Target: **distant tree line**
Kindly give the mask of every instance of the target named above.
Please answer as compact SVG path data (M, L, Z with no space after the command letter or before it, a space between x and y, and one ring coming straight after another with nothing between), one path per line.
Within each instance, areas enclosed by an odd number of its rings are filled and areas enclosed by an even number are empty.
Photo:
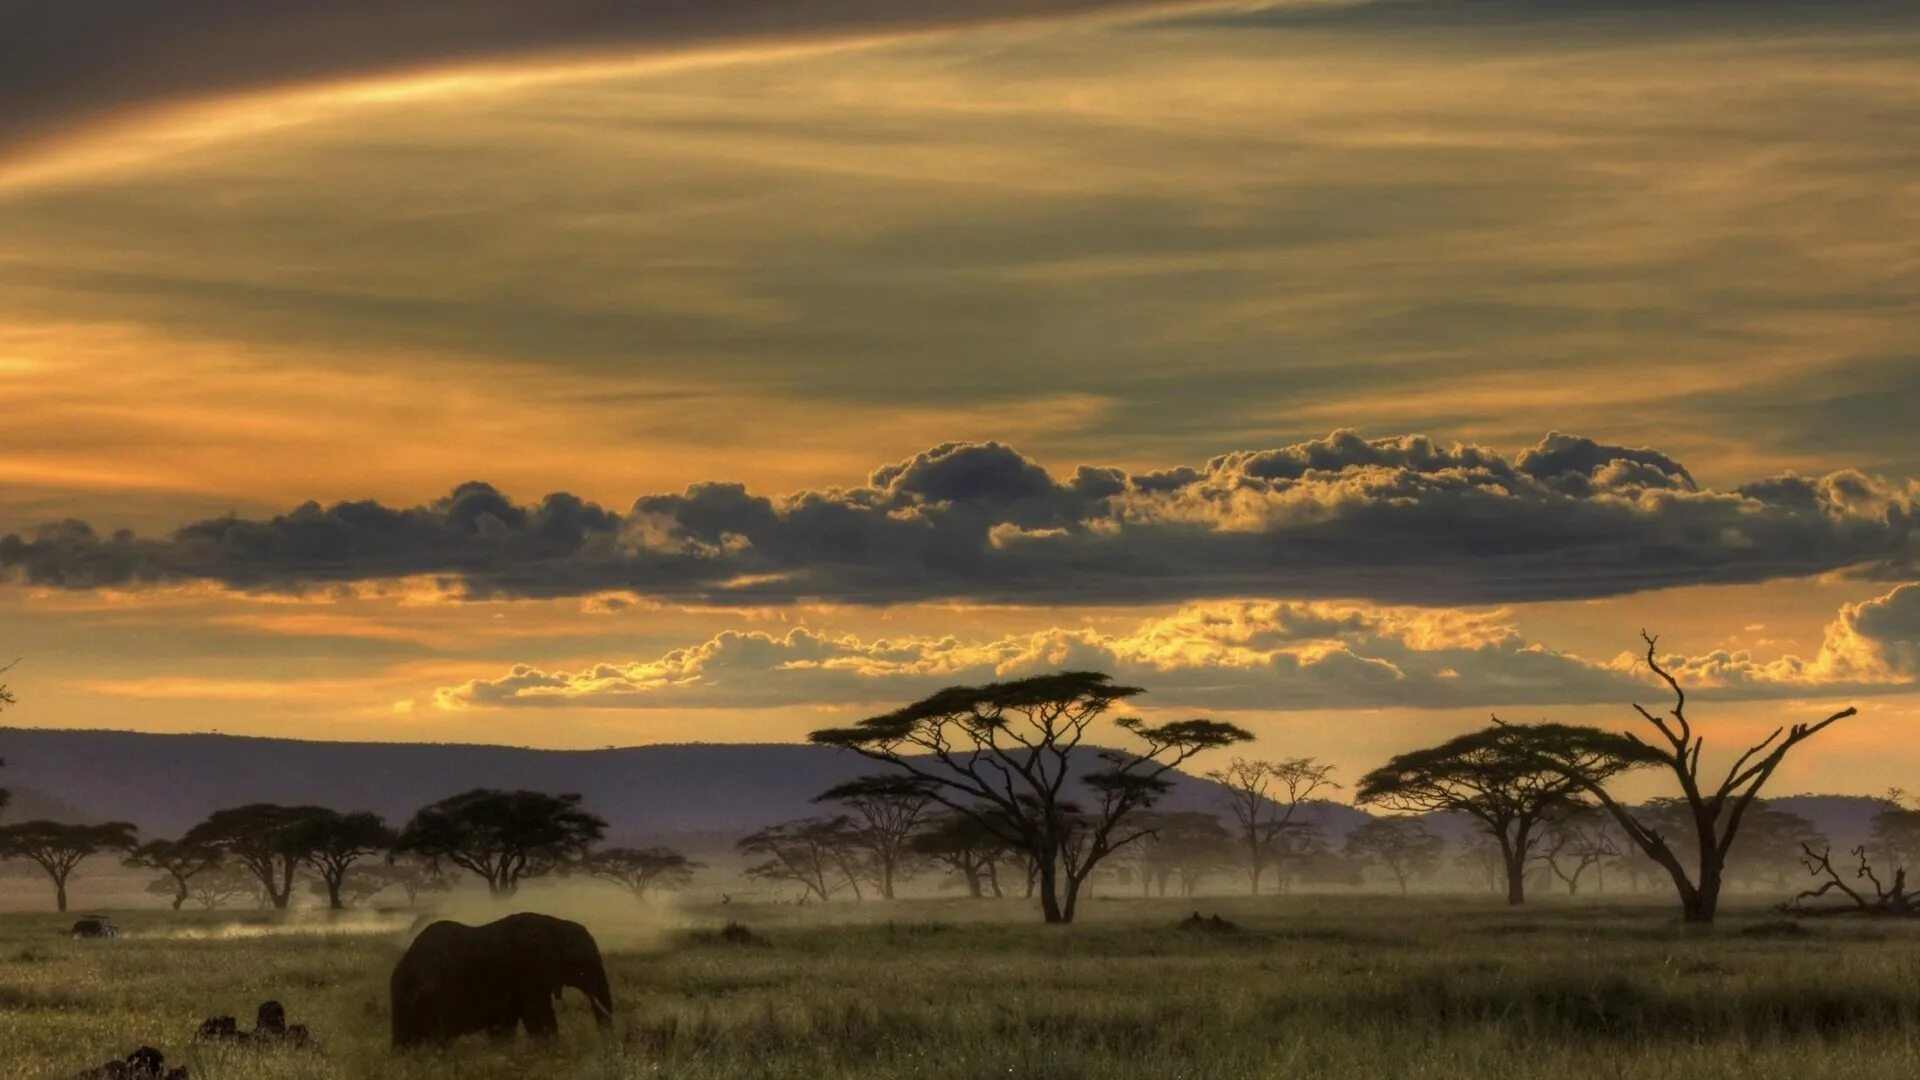
M897 898L906 882L929 878L978 898L1019 895L1035 901L1046 922L1068 923L1097 882L1153 895L1194 895L1208 880L1239 878L1251 894L1286 893L1302 882L1356 884L1368 873L1402 891L1451 869L1521 905L1531 892L1674 888L1684 922L1710 925L1725 887L1788 889L1811 873L1816 883L1789 904L1841 899L1861 910L1906 912L1916 906L1903 869L1920 857L1920 812L1901 791L1888 794L1844 872L1835 868L1829 842L1809 820L1768 805L1759 793L1792 749L1855 711L1781 728L1734 757L1721 778L1707 775L1685 692L1645 635L1645 666L1674 696L1664 714L1634 705L1649 734L1563 724L1502 722L1393 758L1357 782L1354 803L1391 812L1361 821L1337 848L1313 809L1339 788L1331 766L1307 757L1263 761L1238 757L1206 773L1221 812L1160 807L1184 763L1252 740L1238 725L1202 718L1155 723L1113 712L1142 692L1094 672L1064 672L976 687L956 686L850 727L815 730L810 741L855 753L883 767L820 793L815 814L764 827L737 841L749 875L809 902ZM397 830L372 813L261 803L218 810L177 839L139 840L133 825L32 821L0 826L0 857L31 861L47 874L63 911L71 872L89 857L109 852L160 874L149 888L178 908L251 898L263 907L288 908L300 877L334 910L398 889L410 903L465 871L497 897L512 896L525 880L557 874L600 878L641 897L686 886L699 866L672 848L599 847L608 825L571 795L478 788L421 807ZM1679 793L1629 804L1616 795L1614 781L1643 769L1666 773ZM1440 826L1445 819L1472 823L1452 852ZM1124 736L1131 749L1106 747L1104 731ZM0 684L0 708L13 700Z
M480 879L493 897L511 897L526 880L554 874L575 874L618 884L638 898L687 884L698 864L667 848L597 848L607 822L581 808L579 795L482 789L457 794L419 809L401 829L392 829L379 815L317 806L256 803L215 811L178 838L141 841L130 823L80 824L30 821L0 826L0 857L36 863L53 883L57 909L67 911L69 876L83 861L100 854L119 853L125 866L159 871L149 890L179 909L192 902L209 909L247 898L264 908L288 909L302 875L329 909L341 910L392 889L404 894L411 907L422 893L449 890L452 872L465 871Z

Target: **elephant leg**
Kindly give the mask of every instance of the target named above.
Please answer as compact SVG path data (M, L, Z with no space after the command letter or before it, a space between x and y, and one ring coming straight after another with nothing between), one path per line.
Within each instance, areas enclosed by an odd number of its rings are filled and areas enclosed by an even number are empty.
M529 1036L543 1038L557 1036L558 1028L553 996L539 990L524 994L521 1005L521 1017Z
M485 1032L493 1042L510 1042L516 1036L519 1025L515 1018L510 1017L503 1020L486 1025Z

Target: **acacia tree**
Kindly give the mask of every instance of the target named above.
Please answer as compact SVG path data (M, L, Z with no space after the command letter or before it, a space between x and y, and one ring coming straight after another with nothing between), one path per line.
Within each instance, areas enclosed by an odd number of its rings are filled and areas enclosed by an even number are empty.
M929 818L910 841L910 847L917 855L945 866L959 874L972 898L985 898L989 889L994 897L1001 897L1003 893L998 871L1000 862L1008 857L1012 849L1001 835L985 827L976 817L948 811Z
M284 910L289 904L296 872L309 855L297 827L309 819L334 813L323 807L256 803L217 811L189 830L181 842L196 846L215 849L232 858L258 879L273 908Z
M1775 808L1761 799L1750 808L1737 841L1730 849L1725 872L1726 883L1740 882L1785 891L1804 870L1804 853L1808 848L1828 848L1829 841L1813 822L1800 815Z
M1609 732L1593 728L1543 724L1558 731L1557 745L1543 743L1534 749L1538 762L1559 772L1607 810L1630 840L1669 875L1678 894L1684 923L1705 926L1713 923L1724 879L1726 862L1743 820L1766 783L1795 746L1844 718L1857 714L1850 706L1815 722L1780 727L1738 756L1717 784L1702 775L1704 736L1696 734L1686 712L1686 695L1678 680L1658 661L1656 637L1643 632L1646 665L1673 692L1674 704L1663 717L1635 703L1634 710L1660 736L1656 744L1634 734ZM1690 859L1677 852L1664 834L1610 794L1604 786L1618 770L1595 769L1594 763L1617 760L1665 768L1678 781L1691 832Z
M257 907L266 908L269 901L260 879L244 867L224 863L191 878L189 896L206 910L214 910L231 901L246 898L252 899ZM166 891L170 883L169 879L162 878L153 883Z
M395 834L378 815L367 812L340 813L324 809L297 822L291 827L288 843L320 876L321 892L326 896L330 910L342 910L346 905L342 896L342 887L350 870L361 860L389 849L395 843Z
M579 858L605 834L606 821L580 808L581 795L477 788L433 803L418 810L396 839L393 849L432 861L451 863L482 878L494 898L511 897L524 879L548 874Z
M844 889L851 889L860 898L859 879L862 874L857 847L856 826L849 816L840 815L829 818L809 818L767 827L739 840L736 847L744 855L763 857L763 861L746 869L747 876L769 881L797 883L805 890L803 894L825 902Z
M812 800L816 803L833 802L847 808L856 826L853 843L865 851L864 865L883 899L895 899L897 881L912 872L915 853L910 841L935 804L923 782L911 776L887 775L858 778L834 787Z
M1544 760L1546 750L1568 753L1563 734L1547 725L1495 725L1454 738L1437 746L1398 756L1361 779L1355 801L1408 813L1457 812L1472 817L1498 846L1505 874L1508 903L1524 904L1526 867L1541 828L1552 814L1574 803L1577 781ZM1578 753L1579 766L1596 776L1609 777L1634 766L1636 760L1601 751Z
M1490 893L1499 894L1505 890L1506 874L1504 860L1498 844L1483 828L1461 837L1452 864Z
M405 895L407 908L416 907L421 892L451 892L452 885L436 864L416 856L390 853L385 860L356 866L340 889L348 905L361 902L389 889L398 889ZM326 888L321 884L318 891L324 896Z
M1402 895L1407 894L1410 880L1431 875L1437 868L1446 846L1445 840L1431 831L1419 820L1408 817L1373 817L1354 829L1347 837L1345 851L1348 857L1358 860L1364 865L1377 865L1387 870L1393 877Z
M1105 673L1064 672L1002 683L948 688L910 705L847 728L818 730L809 737L814 743L849 749L924 782L929 797L954 811L970 815L1028 854L1034 867L1044 919L1049 923L1071 923L1082 885L1104 858L1142 835L1124 824L1130 814L1153 805L1172 786L1166 774L1198 753L1250 740L1251 734L1230 723L1199 719L1152 724L1135 717L1118 717L1114 726L1145 744L1140 751L1092 750L1097 767L1075 775L1086 753L1077 754L1095 721L1142 690L1114 685ZM1088 805L1079 815L1070 815L1068 804L1084 797Z
M86 858L104 851L126 851L136 846L135 826L125 822L84 825L36 820L0 827L0 858L24 858L37 863L48 875L55 887L57 911L65 912L68 906L67 883L72 870Z
M582 871L592 877L617 884L628 890L636 900L645 900L649 892L656 889L678 889L687 884L700 864L669 848L656 846L642 849L626 848L611 848L592 852L580 862Z
M1872 820L1868 847L1882 865L1920 868L1920 810L1910 806L1907 793L1899 788L1888 791Z
M392 883L383 864L375 863L355 868L351 875L344 877L338 885L330 888L325 880L315 878L310 882L309 891L314 897L326 900L331 908L337 896L341 904L335 910L357 907L386 890Z
M15 699L8 687L4 684L0 684L0 711L15 703ZM0 786L0 812L4 811L11 801L11 791ZM3 673L13 665L9 663L0 667L0 673ZM0 759L0 767L4 767L6 763L4 759Z
M171 895L172 908L179 911L190 896L190 884L195 877L221 864L223 855L219 848L178 840L153 840L133 848L122 862L130 868L148 868L162 871L166 876L157 880L157 884L165 887L154 891Z
M1340 786L1329 778L1334 767L1306 756L1273 762L1235 758L1225 768L1210 771L1205 775L1225 789L1228 804L1246 854L1247 874L1251 893L1257 897L1263 872L1276 843L1293 824L1300 807L1322 789L1336 789Z
M1155 894L1166 897L1169 885L1178 880L1180 895L1190 897L1207 877L1235 866L1236 840L1215 815L1202 812L1147 812L1138 815L1138 824L1151 832L1125 850L1123 857L1142 885L1142 897Z
M1564 884L1570 897L1578 894L1581 879L1588 869L1599 867L1605 859L1616 858L1621 854L1607 820L1599 807L1586 803L1571 804L1552 815L1547 822L1535 859L1546 867L1551 875Z

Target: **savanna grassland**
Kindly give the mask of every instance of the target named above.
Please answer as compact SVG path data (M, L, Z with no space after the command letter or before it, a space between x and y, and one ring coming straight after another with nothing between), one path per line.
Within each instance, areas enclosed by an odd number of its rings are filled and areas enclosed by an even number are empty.
M0 1077L58 1077L151 1042L202 1080L281 1077L395 1078L636 1077L954 1077L1114 1078L1239 1077L1909 1077L1920 1073L1920 927L1855 920L1781 924L1761 907L1730 912L1711 936L1680 932L1667 905L1651 901L1545 901L1517 911L1479 898L1301 896L1286 899L1092 902L1074 927L1040 926L1024 903L947 901L582 912L606 950L620 1013L613 1040L598 1039L583 1002L569 996L558 1045L462 1043L445 1052L397 1056L388 1051L385 981L407 938L406 918L130 911L118 916L126 935L113 942L69 941L70 916L0 915ZM314 1032L316 1052L195 1048L188 1038L203 1015L228 1012L248 1021L257 1002L272 997ZM1237 923L1237 933L1172 929L1194 906ZM735 944L715 932L730 918L752 927L758 941Z

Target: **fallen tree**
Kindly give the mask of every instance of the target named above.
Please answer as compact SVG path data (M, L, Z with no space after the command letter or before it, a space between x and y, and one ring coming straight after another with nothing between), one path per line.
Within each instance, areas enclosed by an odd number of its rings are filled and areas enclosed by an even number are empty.
M1856 882L1865 882L1864 888L1849 885L1841 872L1833 866L1829 846L1816 853L1810 844L1803 844L1803 863L1811 875L1823 879L1818 886L1803 891L1778 907L1784 913L1800 916L1857 915L1887 917L1920 917L1920 898L1908 889L1905 867L1895 867L1890 884L1884 885L1872 866L1865 845L1851 849L1858 863L1852 876ZM1836 895L1851 902L1847 905L1816 903L1820 898Z

